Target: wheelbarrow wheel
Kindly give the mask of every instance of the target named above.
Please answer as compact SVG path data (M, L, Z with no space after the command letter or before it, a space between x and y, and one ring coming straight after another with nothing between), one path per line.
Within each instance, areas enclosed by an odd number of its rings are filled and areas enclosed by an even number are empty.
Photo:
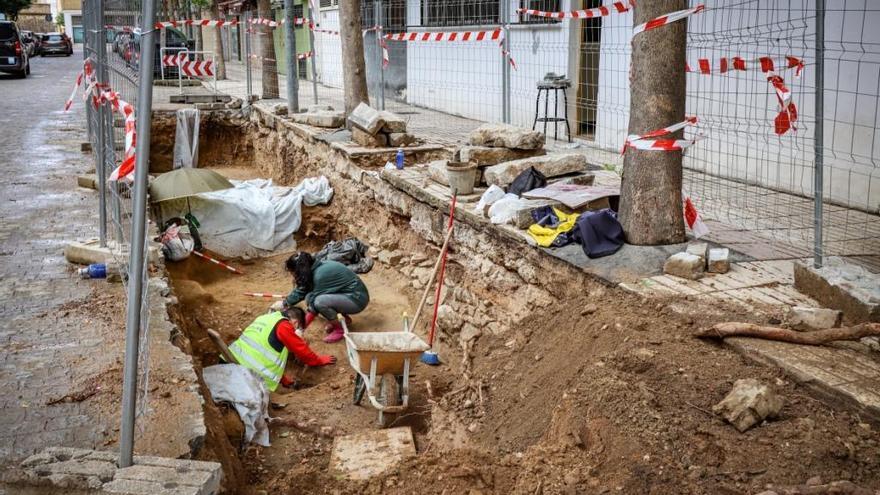
M366 389L366 386L364 381L360 374L356 374L354 391L353 396L353 405L359 405L361 402Z
M401 399L400 384L396 376L393 373L383 374L380 390L380 400L383 405L387 407L401 405ZM393 420L394 414L384 413L380 413L380 426L385 427L389 425Z

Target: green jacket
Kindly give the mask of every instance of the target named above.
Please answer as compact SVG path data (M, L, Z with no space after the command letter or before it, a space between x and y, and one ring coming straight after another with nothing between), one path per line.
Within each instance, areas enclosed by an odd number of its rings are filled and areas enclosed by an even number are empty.
M369 301L369 295L366 287L359 277L347 267L339 262L326 260L317 262L313 265L313 290L307 293L298 286L286 297L287 306L294 306L304 299L309 308L313 308L313 301L317 296L325 294L340 294L345 295L365 306Z

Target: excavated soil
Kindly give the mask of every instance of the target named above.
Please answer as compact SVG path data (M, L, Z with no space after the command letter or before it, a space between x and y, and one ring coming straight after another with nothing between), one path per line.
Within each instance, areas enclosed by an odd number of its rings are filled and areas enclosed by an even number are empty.
M275 392L272 400L285 405L269 414L308 425L311 431L273 426L270 447L238 447L242 427L231 412L221 407L208 420L213 436L207 443L245 473L226 488L236 493L311 493L554 494L558 493L719 494L759 493L768 485L797 485L817 476L823 480L848 480L872 489L880 489L880 425L870 424L842 406L829 405L775 368L758 365L721 346L691 337L694 331L722 321L773 322L779 315L761 305L751 309L683 298L648 300L579 276L561 277L555 272L553 298L502 332L486 332L470 343L460 344L459 335L442 333L437 347L445 365L438 367L416 366L412 376L411 409L393 424L413 427L418 455L380 477L360 482L349 481L328 469L333 436L377 427L375 411L351 403L353 372L344 360L344 344L323 344L320 318L306 333L315 350L340 357L338 365L316 369L288 368L306 384L301 390ZM247 273L239 277L196 259L168 265L175 296L181 301L175 318L190 340L183 346L192 352L198 369L216 363L216 352L204 331L214 327L229 343L270 301L243 296L244 291L286 293L292 282L281 266L286 254L245 263L232 261ZM336 196L330 206L304 209L303 226L296 236L300 248L314 252L328 240L354 235L362 239L393 237L395 250L433 258L437 248L411 232L408 222L363 198ZM373 300L365 314L356 316L353 330L399 329L401 312L414 310L421 292L413 288L410 268L378 263L364 278ZM756 378L773 387L785 399L781 416L741 434L710 411L737 379ZM452 256L447 289L475 284L483 275L469 272L459 256ZM485 305L514 309L522 291L502 287L485 294ZM218 170L233 178L248 178L258 174L245 163Z

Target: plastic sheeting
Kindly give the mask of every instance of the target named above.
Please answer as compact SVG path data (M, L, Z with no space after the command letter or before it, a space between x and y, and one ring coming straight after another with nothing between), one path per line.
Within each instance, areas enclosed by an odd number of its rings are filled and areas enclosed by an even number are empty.
M290 249L296 246L292 234L300 228L302 217L302 205L311 206L329 203L334 192L326 177L308 178L295 187L274 186L271 180L259 179L244 181L232 181L235 188L199 194L186 199L159 202L161 218L180 216L190 210L200 223L199 231L203 245L208 249L226 257L254 257L271 255L274 251Z
M203 368L203 379L215 402L224 402L232 404L238 413L245 427L245 441L255 443L266 447L270 446L268 420L269 393L262 378L254 372L238 364L219 364Z
M177 118L175 139L173 151L173 169L198 167L198 149L199 137L200 115L199 110L194 108L178 109L175 114Z

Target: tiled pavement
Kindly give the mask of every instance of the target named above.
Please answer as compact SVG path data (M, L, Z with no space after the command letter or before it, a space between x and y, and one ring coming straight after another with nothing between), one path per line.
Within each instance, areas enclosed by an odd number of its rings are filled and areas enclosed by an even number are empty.
M114 426L95 416L86 402L64 402L49 406L47 402L80 392L83 380L95 376L111 364L113 353L104 352L108 329L93 318L62 306L88 298L95 282L80 280L63 259L63 247L68 240L96 235L97 200L94 192L75 188L75 176L88 170L88 158L78 152L79 143L86 140L84 116L80 102L69 115L60 112L82 60L80 53L68 58L32 58L32 74L27 80L12 80L0 75L3 101L0 116L0 243L0 413L0 464L27 455L47 445L66 445L92 448L103 443L104 433Z

